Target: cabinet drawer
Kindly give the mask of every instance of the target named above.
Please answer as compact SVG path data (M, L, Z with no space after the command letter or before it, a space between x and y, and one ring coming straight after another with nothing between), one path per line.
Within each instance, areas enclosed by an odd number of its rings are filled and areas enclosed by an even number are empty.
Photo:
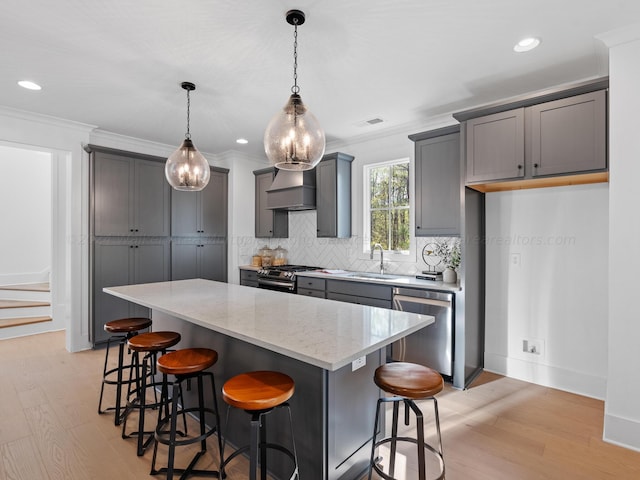
M258 277L257 272L252 270L241 270L240 273L240 277L241 283L244 282L256 282L257 284Z
M366 297L378 299L391 300L392 296L392 289L390 286L380 285L371 283L331 280L327 280L327 292L333 292L342 294Z
M302 288L298 287L297 292L297 294L302 295L318 298L325 298L325 291L323 290L317 290L306 288Z
M297 279L297 285L298 289L302 288L307 289L321 290L324 292L326 284L325 279L318 278L302 277L298 276Z
M332 292L327 292L327 299L350 303L358 304L362 305L378 307L382 308L391 309L391 300L350 295L340 293Z

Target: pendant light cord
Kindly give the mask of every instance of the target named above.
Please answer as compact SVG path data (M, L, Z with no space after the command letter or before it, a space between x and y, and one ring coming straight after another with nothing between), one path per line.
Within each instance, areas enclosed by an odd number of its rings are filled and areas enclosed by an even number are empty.
M292 93L297 94L299 93L300 89L297 83L297 38L298 36L297 31L298 21L295 17L293 21L294 23L294 74L293 76L294 80L294 84L291 89Z
M187 131L184 137L188 140L190 140L190 91L191 90L187 89Z

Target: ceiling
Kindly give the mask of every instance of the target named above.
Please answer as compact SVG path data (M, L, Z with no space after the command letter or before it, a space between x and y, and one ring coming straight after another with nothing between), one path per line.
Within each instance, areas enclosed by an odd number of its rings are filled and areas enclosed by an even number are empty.
M295 7L306 12L306 23L298 29L298 82L302 98L324 128L329 144L403 128L411 130L436 120L455 122L448 114L504 98L578 80L607 75L607 49L595 36L640 21L640 1L636 0L234 0L3 0L0 4L0 105L95 125L102 130L177 146L186 132L186 92L180 88L181 81L193 81L198 87L191 95L191 135L196 146L204 152L218 154L232 149L263 157L262 136L269 119L286 103L293 81L293 28L283 18L286 11ZM530 53L513 53L512 46L525 36L539 36L543 43ZM15 83L26 78L43 86L42 91L27 91ZM366 120L380 118L384 122L369 126ZM235 144L238 137L248 138L248 145Z

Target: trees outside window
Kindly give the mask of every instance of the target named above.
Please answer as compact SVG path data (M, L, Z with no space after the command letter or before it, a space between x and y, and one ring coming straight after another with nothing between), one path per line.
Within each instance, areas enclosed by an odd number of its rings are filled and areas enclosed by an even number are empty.
M365 181L368 186L368 201L365 205L366 209L365 216L368 220L371 245L378 243L382 246L384 250L396 253L407 253L410 248L409 181L409 159L365 166Z

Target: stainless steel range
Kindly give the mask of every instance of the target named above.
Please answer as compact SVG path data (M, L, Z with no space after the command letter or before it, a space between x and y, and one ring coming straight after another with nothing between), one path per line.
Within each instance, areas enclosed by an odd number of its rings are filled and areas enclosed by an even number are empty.
M296 265L282 265L278 266L264 267L258 270L258 288L268 289L273 290L292 293L296 293L296 272L322 269L319 267L315 267Z

